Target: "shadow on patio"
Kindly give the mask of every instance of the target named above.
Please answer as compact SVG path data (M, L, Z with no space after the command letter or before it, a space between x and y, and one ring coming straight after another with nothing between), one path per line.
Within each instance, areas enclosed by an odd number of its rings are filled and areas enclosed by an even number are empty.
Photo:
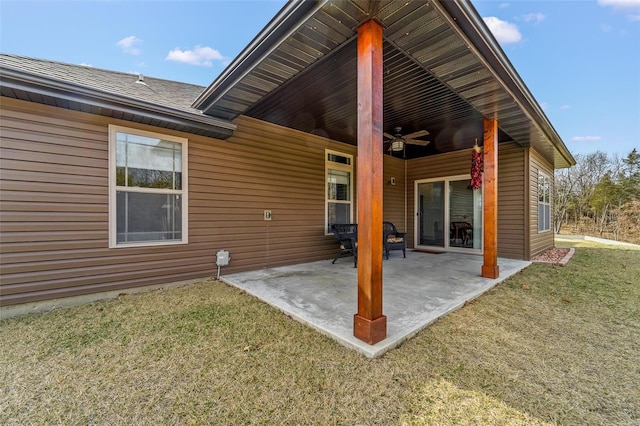
M340 259L333 265L330 260L232 274L221 277L222 281L239 288L318 330L348 347L355 349L368 357L378 357L415 335L419 331L440 317L462 306L467 301L475 298L529 265L528 261L499 258L500 276L497 280L480 277L483 256L451 253L434 254L408 251L406 260L393 253L383 266L383 312L387 317L387 338L374 345L369 345L353 336L353 316L357 310L357 272L350 257Z

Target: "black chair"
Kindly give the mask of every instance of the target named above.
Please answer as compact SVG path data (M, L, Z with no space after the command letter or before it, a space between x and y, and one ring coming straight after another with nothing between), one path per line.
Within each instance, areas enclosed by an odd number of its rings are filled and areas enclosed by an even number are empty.
M340 250L332 262L333 265L339 257L348 254L352 254L354 259L354 267L357 267L357 224L331 224L331 231L339 242L340 246Z
M468 247L470 242L473 246L473 228L471 224L467 222L463 221L455 221L451 222L450 229L450 244L458 246L460 245L463 247Z
M383 237L384 251L387 260L389 257L389 251L394 250L402 250L403 254L403 258L406 258L406 233L398 232L394 224L390 222L385 221L383 224Z

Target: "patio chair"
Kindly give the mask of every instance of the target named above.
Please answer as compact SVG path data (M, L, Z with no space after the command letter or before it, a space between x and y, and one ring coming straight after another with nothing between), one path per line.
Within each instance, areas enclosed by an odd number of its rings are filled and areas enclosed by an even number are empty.
M384 251L387 260L389 257L389 251L394 250L402 250L403 254L403 258L406 258L406 233L398 232L395 225L393 223L384 221L383 224L383 237Z
M450 244L459 244L466 248L469 244L469 242L473 243L473 228L471 224L465 221L455 221L450 223Z
M340 245L340 250L331 263L335 265L336 260L340 257L347 254L352 254L354 259L354 267L357 267L357 224L331 224L331 230L338 241Z

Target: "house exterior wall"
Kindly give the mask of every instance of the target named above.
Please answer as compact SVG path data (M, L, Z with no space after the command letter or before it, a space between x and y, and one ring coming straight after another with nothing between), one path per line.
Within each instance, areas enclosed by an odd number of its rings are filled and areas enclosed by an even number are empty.
M526 219L527 210L525 209L526 201L525 191L526 185L526 178L525 149L516 143L512 142L498 145L498 256L517 259L524 259L527 236Z
M550 162L544 159L542 155L530 147L527 152L527 163L529 170L529 183L528 187L529 195L529 203L528 207L530 220L529 224L530 242L528 246L528 252L527 260L541 253L545 250L554 246L554 241L553 226L549 231L541 232L538 231L538 176L540 171L550 177L551 186L550 191L553 195L554 175L554 169ZM551 225L553 222L553 199L551 196L551 204L550 208L551 216Z
M525 172L525 148L513 143L500 143L498 152L498 256L520 259L525 258L525 252L527 232L525 226ZM471 148L439 155L410 160L407 163L407 187L408 213L407 217L408 225L408 242L411 247L415 247L415 181L419 180L469 174L471 163Z
M383 220L394 223L399 231L405 232L407 228L406 217L406 191L405 187L406 183L405 174L405 161L402 159L385 155L384 158L384 168L383 172L384 176L383 206L384 210ZM391 178L394 178L395 184L391 185Z
M238 128L232 137L224 141L3 97L1 106L0 139L1 176L0 209L2 224L0 231L0 302L5 305L175 282L211 276L215 273L215 253L222 248L231 251L231 264L223 269L225 273L333 258L336 250L335 238L325 235L325 148L354 156L354 198L356 185L355 179L356 147L246 117L236 119ZM108 249L108 124L188 138L189 147L189 244ZM499 145L499 256L527 259L553 245L553 232L537 233L537 176L540 169L553 178L552 166L533 150L510 143ZM408 161L384 155L384 218L408 233L409 247L414 245L414 186L416 180L469 173L471 152L466 150ZM272 210L272 221L263 221L263 210ZM357 205L354 199L354 222L357 215Z
M354 155L354 197L355 193L355 147L246 117L236 119L238 128L232 137L225 141L2 97L0 130L1 188L0 194L2 226L0 230L0 304L8 305L138 287L171 283L215 275L215 253L221 249L230 250L231 262L222 272L227 273L332 258L338 246L333 236L325 236L325 148ZM108 184L108 124L188 138L189 148L189 244L109 249ZM395 221L399 228L404 216L404 161L385 156L385 180L396 177L396 186L385 185L385 220ZM272 210L272 221L264 221L263 210ZM357 210L354 199L354 219Z

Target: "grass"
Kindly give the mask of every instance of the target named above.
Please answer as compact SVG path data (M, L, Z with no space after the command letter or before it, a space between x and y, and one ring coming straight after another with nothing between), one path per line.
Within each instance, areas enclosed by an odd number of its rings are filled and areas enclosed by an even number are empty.
M388 425L507 424L640 424L640 251L577 241L577 253L567 266L533 265L465 307L436 322L401 347L376 360L366 359L238 290L213 281L180 288L127 296L119 299L0 321L0 424L333 424Z

